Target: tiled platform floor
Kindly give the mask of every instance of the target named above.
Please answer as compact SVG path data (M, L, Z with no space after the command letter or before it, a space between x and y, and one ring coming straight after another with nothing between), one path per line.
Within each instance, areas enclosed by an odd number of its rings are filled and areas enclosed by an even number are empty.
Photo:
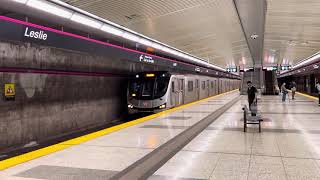
M235 180L244 179L255 180L266 179L275 180L279 179L302 180L320 180L320 109L315 102L307 98L300 96L294 101L282 103L280 96L263 96L259 107L265 120L262 126L262 133L258 133L257 127L252 128L246 133L242 132L243 125L241 108L246 102L246 97L232 107L193 140L154 174L179 177L186 177L200 179L231 179Z
M196 123L214 111L239 95L238 93L231 93L227 95L218 97L205 102L201 102L198 104L181 109L145 122L92 140L46 156L27 162L5 170L0 171L0 180L40 179L52 179L67 180L89 179L80 172L83 171L90 175L90 180L101 179L105 179L124 169L150 152L182 132L184 128L177 129L165 128L143 128L143 126L151 125L158 126L158 125L173 126L179 125L186 128ZM186 113L183 111L200 111L206 108L206 112L198 113ZM163 179L163 176L153 176L152 179ZM43 168L49 173L42 173ZM91 174L98 174L95 177Z

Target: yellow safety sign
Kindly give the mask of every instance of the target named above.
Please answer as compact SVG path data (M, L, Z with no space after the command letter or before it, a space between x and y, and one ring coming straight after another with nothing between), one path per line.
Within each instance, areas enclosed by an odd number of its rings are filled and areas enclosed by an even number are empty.
M14 97L15 95L15 84L11 83L9 84L5 84L5 97Z

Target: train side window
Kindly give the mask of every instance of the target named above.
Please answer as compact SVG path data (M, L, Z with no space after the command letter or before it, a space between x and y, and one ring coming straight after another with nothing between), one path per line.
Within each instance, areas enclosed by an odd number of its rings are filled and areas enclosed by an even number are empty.
M179 90L184 90L184 82L181 78L179 81L179 87L180 85Z
M212 80L211 83L211 88L214 88L214 84Z
M199 88L199 80L197 78L196 83L196 88Z
M191 91L193 91L193 81L188 81L188 89L189 93Z
M171 84L171 88L172 92L175 92L175 83L173 81Z
M202 81L202 89L205 89L205 81Z

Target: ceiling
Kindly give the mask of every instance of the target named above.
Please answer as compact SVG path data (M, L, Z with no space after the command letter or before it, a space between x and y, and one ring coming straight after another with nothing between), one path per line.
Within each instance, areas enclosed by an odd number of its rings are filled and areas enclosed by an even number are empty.
M267 0L268 7L266 15L265 33L264 40L264 64L294 64L312 55L319 51L320 47L320 0Z
M241 24L246 37L247 43L250 50L251 55L254 61L254 67L259 68L261 68L263 64L263 49L264 41L265 17L267 6L267 4L265 0L234 0L240 20L241 20Z
M253 66L252 56L255 60L255 64L260 61L265 65L288 64L294 64L318 52L320 48L320 0L221 0L125 0L63 0L64 2L111 21L189 53L197 56L221 67L234 66ZM249 37L256 32L261 39L260 42ZM266 12L262 3L266 1Z
M142 34L204 59L211 63L218 65L222 67L243 65L252 66L252 60L248 47L233 0L155 0L151 1L147 0L128 0L124 1L116 0L63 0L64 2L121 25Z

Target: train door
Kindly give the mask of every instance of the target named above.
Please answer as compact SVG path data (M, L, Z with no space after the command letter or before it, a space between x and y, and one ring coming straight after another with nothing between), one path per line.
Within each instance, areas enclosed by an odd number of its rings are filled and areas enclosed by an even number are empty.
M215 79L214 82L214 87L215 85L214 90L214 94L217 95L218 93L218 86L217 79Z
M170 100L172 108L173 107L177 106L176 101L177 103L177 82L176 78L172 78L171 85Z
M185 104L184 103L184 79L178 79L178 100L177 105Z
M199 79L196 79L196 86L195 90L196 96L199 101L200 98L200 92L199 83Z
M211 96L210 95L210 85L209 80L207 80L206 85L207 97Z

